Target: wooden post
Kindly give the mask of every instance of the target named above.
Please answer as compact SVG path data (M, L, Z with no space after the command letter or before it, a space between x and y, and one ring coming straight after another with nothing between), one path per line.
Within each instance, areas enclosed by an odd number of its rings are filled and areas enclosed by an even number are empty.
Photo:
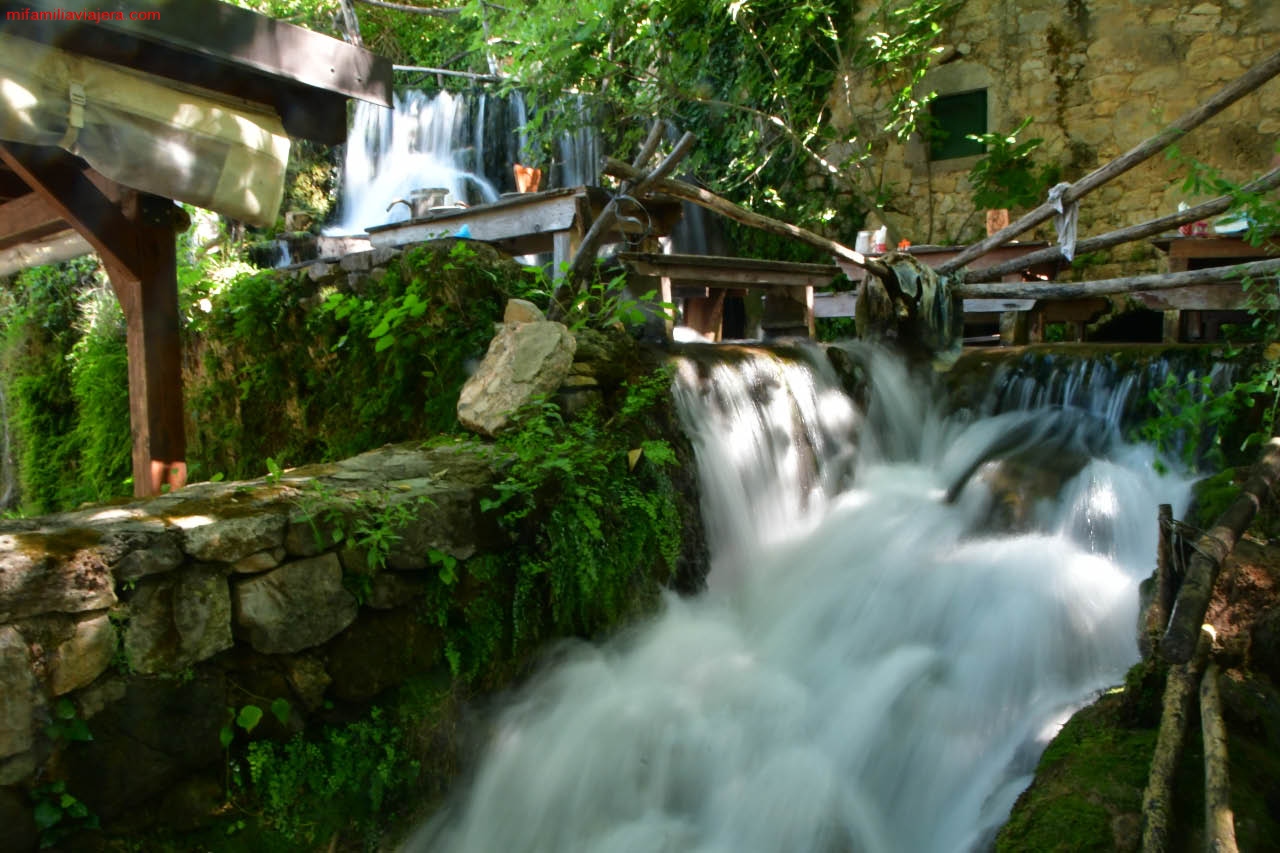
M133 450L134 492L136 496L155 495L166 485L175 490L186 484L186 469L175 243L172 217L173 205L169 200L129 190L121 210L132 224L136 242L135 262L127 266L114 259L104 258L110 280L126 316L130 398L130 417L133 428Z
M1142 806L1142 853L1165 853L1170 847L1170 827L1174 780L1181 757L1191 703L1201 672L1211 650L1214 637L1212 628L1205 624L1199 633L1195 652L1190 661L1169 668L1163 700L1163 709L1147 785L1144 791Z
M1155 655L1157 645L1167 626L1174 597L1172 570L1172 507L1168 504L1160 504L1158 508L1158 535L1155 578L1151 591L1151 600L1144 615L1144 623L1140 643L1141 651L1145 659Z
M1205 771L1205 849L1211 853L1237 853L1233 814L1230 804L1229 766L1226 728L1222 713L1219 682L1220 673L1217 664L1209 664L1200 686L1200 700Z
M157 494L165 484L178 489L187 482L176 276L175 229L186 217L171 201L125 188L88 169L81 161L57 149L6 143L0 145L0 159L88 241L101 257L126 318L129 365L130 416L132 429L134 494L139 497Z

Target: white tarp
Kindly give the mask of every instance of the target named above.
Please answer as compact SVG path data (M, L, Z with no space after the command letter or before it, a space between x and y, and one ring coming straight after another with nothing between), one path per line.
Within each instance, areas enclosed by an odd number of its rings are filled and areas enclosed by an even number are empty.
M39 145L58 146L84 159L97 171L119 184L202 207L255 225L266 226L275 221L281 202L290 142L277 115L259 111L246 102L233 103L226 97L0 33L0 140Z

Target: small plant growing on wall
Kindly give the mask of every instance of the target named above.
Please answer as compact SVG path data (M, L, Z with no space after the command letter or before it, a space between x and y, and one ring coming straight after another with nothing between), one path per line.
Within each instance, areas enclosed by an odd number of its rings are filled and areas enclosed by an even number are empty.
M980 210L993 210L1032 207L1044 199L1047 189L1059 181L1060 169L1054 164L1036 165L1031 156L1045 140L1037 137L1018 142L1018 136L1032 123L1032 117L1027 117L1012 131L1006 134L997 133L971 134L966 137L984 145L987 154L972 167L969 173L975 207Z

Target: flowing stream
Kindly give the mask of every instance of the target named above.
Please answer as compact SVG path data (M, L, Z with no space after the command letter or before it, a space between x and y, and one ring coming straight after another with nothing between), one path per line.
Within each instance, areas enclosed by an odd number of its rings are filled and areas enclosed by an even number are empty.
M1069 712L1121 677L1136 658L1137 584L1153 569L1158 503L1185 504L1186 482L1154 473L1152 450L1122 442L1105 416L1118 405L1108 391L1084 396L1103 409L1089 414L1055 405L987 416L945 416L902 365L872 350L854 352L870 379L869 404L861 411L816 361L745 349L682 360L675 392L696 447L713 560L708 591L692 600L670 599L657 617L600 647L581 646L530 686L494 723L491 741L467 790L408 844L411 851L724 851L875 851L911 853L984 849L1028 782L1039 753ZM1019 472L1038 485L1012 529L998 507L1012 498L998 487L1000 470Z

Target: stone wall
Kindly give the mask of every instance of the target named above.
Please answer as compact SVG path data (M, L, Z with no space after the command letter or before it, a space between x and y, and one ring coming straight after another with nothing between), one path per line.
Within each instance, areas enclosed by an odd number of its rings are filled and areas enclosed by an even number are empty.
M1274 51L1280 42L1280 5L1268 0L1223 0L1219 2L1127 0L967 0L943 33L943 47L921 88L947 94L987 88L989 132L1009 132L1028 116L1035 120L1019 139L1044 138L1036 161L1060 164L1064 180L1072 181L1125 152L1206 99ZM924 144L889 141L878 127L867 126L862 137L877 139L872 171L892 193L888 222L897 235L918 244L968 241L984 231L984 217L974 211L967 174L978 156L930 162ZM1181 150L1221 170L1226 177L1242 181L1268 168L1280 133L1280 80L1273 80L1188 135ZM1193 204L1206 198L1186 195L1180 187L1187 170L1159 155L1087 196L1080 208L1079 233L1086 237L1176 211L1180 200ZM889 94L856 77L836 98L836 121L846 125L884 108ZM1117 248L1109 263L1089 271L1090 279L1156 267L1157 254L1145 242ZM1052 240L1052 227L1040 229L1039 236Z
M216 767L223 755L218 736L228 707L239 707L249 694L285 698L293 709L292 726L299 730L326 699L367 700L414 672L440 666L441 637L412 617L412 603L437 577L427 556L433 549L461 560L509 546L479 502L495 477L491 452L478 443L422 450L415 445L390 446L338 463L285 472L278 480L197 485L145 502L0 524L0 823L6 831L31 826L22 790L59 777L104 822L161 799L192 781L216 801L221 794ZM371 574L363 602L344 584L344 576L368 571L365 552L347 543L333 545L334 514L327 511L317 519L317 494L326 494L326 509L348 509L373 494L410 508L409 519L386 558L387 570ZM83 720L94 738L68 749L67 724ZM394 625L397 654L388 656L375 638ZM0 849L24 849L17 831L0 842Z
M201 483L149 500L30 519L0 521L0 851L36 849L38 809L58 784L112 831L161 823L177 829L205 823L224 803L228 760L219 738L235 709L283 700L290 710L286 721L264 721L268 736L282 738L359 712L409 679L434 678L446 684L459 677L446 649L456 625L469 625L477 598L508 604L517 598L515 572L481 569L487 555L521 554L533 532L514 534L482 507L509 461L496 443L458 439L438 446L390 445L340 462L293 469L250 482ZM618 346L627 349L636 369L637 345L624 336L582 331L571 353L560 401L566 413L581 405L583 394L600 398L621 381ZM684 544L680 565L637 565L637 571L683 591L699 587L706 567L691 463L672 475L686 529L663 532ZM687 462L690 452L671 411L651 423ZM395 519L391 538L352 536L372 513ZM490 687L499 685L514 653L510 647L481 674ZM535 317L503 326L505 334L545 323Z

